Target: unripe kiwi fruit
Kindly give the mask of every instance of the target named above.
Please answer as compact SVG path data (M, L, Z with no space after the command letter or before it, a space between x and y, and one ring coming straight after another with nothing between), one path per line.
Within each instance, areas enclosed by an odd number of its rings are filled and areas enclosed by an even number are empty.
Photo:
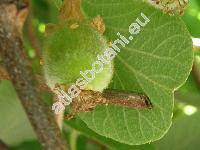
M92 70L92 65L97 59L97 55L103 55L103 52L109 47L104 37L94 29L87 23L82 22L77 24L75 29L70 23L54 28L56 29L52 33L47 35L44 45L43 55L43 59L44 65L43 63L44 74L48 85L53 89L56 84L60 84L68 86L76 82L77 79L81 77L80 71ZM86 85L85 89L90 90L101 91L107 87L112 77L113 73L113 64L112 62L108 64L104 64L104 68L102 72L95 74L95 79Z

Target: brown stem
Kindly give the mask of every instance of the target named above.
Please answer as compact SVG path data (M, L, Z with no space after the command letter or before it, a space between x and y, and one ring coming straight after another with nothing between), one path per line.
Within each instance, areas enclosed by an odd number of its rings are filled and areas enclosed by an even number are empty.
M131 108L134 109L141 109L152 108L152 105L148 97L142 94L135 93L131 92L120 91L110 90L105 90L103 93L99 92L89 91L83 90L77 98L73 100L72 104L71 105L72 110L70 114L65 117L68 120L72 118L77 114L81 112L83 112L92 111L96 106L101 105L113 105Z
M130 92L125 92L112 90L106 90L106 91L102 93L102 97L106 99L105 100L104 104L109 104L114 105L123 106L131 108L139 108L137 109L150 108L152 105L148 97L142 94Z
M17 0L10 1L2 0L0 2L0 51L3 62L11 80L18 94L20 100L23 106L39 140L41 144L44 149L61 150L67 149L66 145L59 129L55 121L53 113L50 110L40 98L38 89L36 86L37 84L31 68L26 56L25 57L24 49L21 37L21 33L23 24L27 14L28 13L27 4L25 4L21 1Z

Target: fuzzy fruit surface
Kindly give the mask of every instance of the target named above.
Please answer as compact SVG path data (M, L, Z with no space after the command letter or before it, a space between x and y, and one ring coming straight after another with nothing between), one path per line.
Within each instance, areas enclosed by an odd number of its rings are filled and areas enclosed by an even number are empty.
M55 86L55 84L63 84L69 86L75 83L78 78L84 78L80 75L80 71L84 72L92 69L92 65L97 59L97 55L103 55L103 52L108 48L107 43L103 36L86 24L79 24L78 28L72 29L67 25L60 27L47 36L44 46L43 55L43 59L44 63L43 68L46 81L49 86L53 89ZM94 80L85 85L85 89L92 90L101 91L107 87L112 77L113 71L113 64L112 62L108 64L103 64L103 71L99 73L95 73L95 77ZM87 77L92 77L89 73ZM101 66L96 65L97 69Z

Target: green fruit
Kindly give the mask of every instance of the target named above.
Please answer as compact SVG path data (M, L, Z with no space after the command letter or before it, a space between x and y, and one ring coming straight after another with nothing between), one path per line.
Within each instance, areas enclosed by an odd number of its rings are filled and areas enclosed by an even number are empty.
M76 82L77 79L81 77L80 71L84 72L86 70L92 70L92 65L97 59L97 55L103 55L104 51L108 48L107 43L103 36L96 31L87 24L82 23L76 28L70 28L70 25L65 25L56 29L54 32L47 36L45 43L43 55L44 67L43 65L44 70L44 74L48 85L53 89L55 86L55 84L63 84L69 86ZM112 77L113 71L113 62L103 65L103 71L95 74L95 78L91 82L86 85L84 89L94 90L101 91L107 87Z

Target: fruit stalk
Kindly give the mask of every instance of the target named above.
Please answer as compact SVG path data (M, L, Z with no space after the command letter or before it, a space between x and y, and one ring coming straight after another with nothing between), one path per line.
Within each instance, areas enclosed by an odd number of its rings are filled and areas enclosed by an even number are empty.
M72 109L72 112L65 117L68 120L72 118L76 115L81 112L88 112L94 110L96 106L101 105L111 105L125 107L133 109L149 109L153 107L149 99L146 95L137 93L124 91L112 90L106 90L102 93L103 92L91 91L83 90L78 98L77 98L73 101L71 105Z

